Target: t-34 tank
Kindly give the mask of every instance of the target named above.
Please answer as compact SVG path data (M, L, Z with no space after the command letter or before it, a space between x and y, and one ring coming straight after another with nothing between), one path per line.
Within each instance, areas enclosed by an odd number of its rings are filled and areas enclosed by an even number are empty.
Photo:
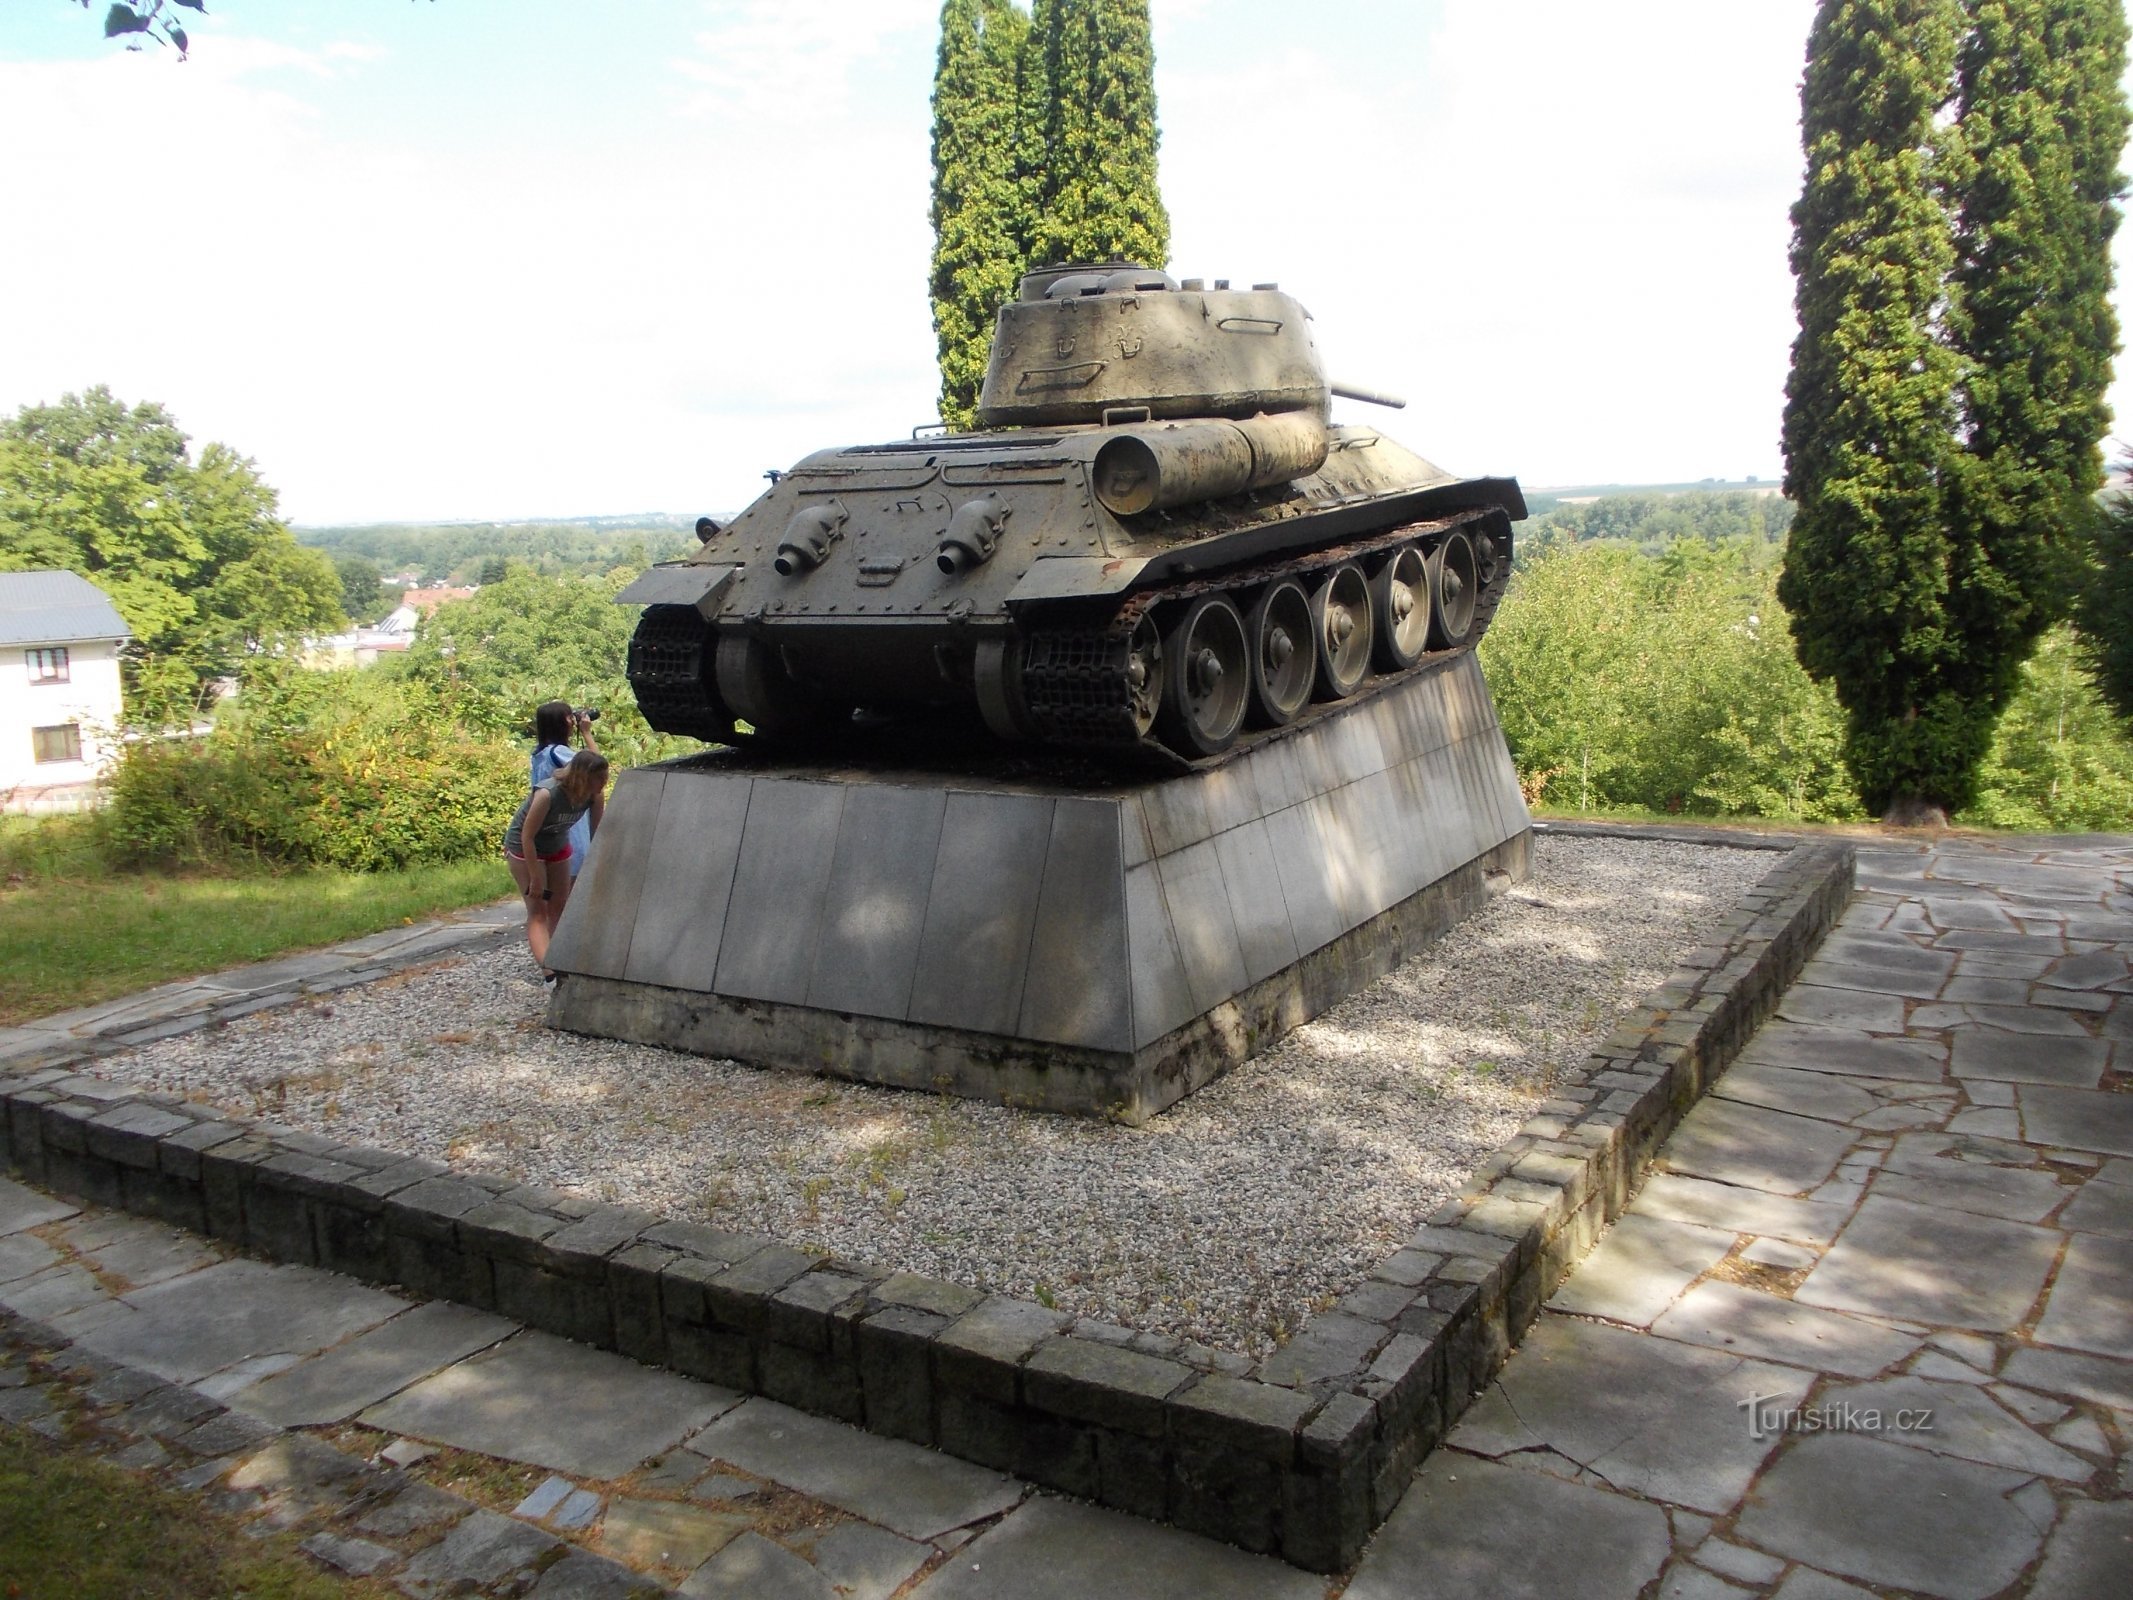
M1328 382L1303 305L1270 283L1242 291L1117 262L1034 271L1000 314L974 432L822 451L803 459L726 527L700 521L701 550L684 562L652 568L618 598L646 607L629 652L629 679L653 728L713 741L733 738L737 719L757 737L811 743L858 712L975 718L1002 739L1133 751L1158 746L1196 763L1440 652L1472 648L1509 578L1513 521L1527 514L1515 479L1458 479L1371 428L1328 424L1330 397L1401 403Z

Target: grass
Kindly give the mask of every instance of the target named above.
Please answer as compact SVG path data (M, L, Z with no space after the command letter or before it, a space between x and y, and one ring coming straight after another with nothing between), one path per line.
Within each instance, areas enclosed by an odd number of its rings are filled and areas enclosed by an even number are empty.
M329 944L505 896L511 887L499 859L482 859L370 875L325 869L274 871L263 867L220 873L117 870L103 859L94 817L0 818L0 948L8 953L0 975L0 1026L105 1000L160 983Z
M295 1550L300 1535L247 1536L232 1518L213 1514L200 1501L103 1461L69 1452L25 1431L0 1426L0 1595L7 1600L189 1600L240 1595L249 1600L386 1600L397 1593L382 1583L329 1576Z

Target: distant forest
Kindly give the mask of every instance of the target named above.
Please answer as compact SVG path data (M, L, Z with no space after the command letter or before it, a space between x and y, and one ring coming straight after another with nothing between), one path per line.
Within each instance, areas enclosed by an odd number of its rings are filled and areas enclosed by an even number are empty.
M1633 546L1648 555L1657 555L1678 539L1690 539L1712 544L1741 538L1765 549L1772 561L1779 555L1793 516L1794 504L1778 495L1743 491L1655 492L1631 488L1590 499L1563 500L1546 494L1528 497L1534 516L1515 530L1519 562L1552 546L1603 540Z
M637 569L685 554L696 547L692 518L654 513L635 515L517 523L386 524L346 527L304 527L293 530L300 543L322 550L337 561L354 557L387 574L415 573L428 582L477 583L499 581L505 562L527 565L547 575L604 574L619 568Z
M296 538L336 559L356 558L386 574L416 573L428 582L479 583L498 581L507 562L524 564L550 576L601 574L683 556L695 548L692 519L662 513L558 521L384 525L297 528ZM1533 516L1516 530L1521 560L1550 546L1596 540L1621 542L1655 555L1682 537L1712 543L1745 537L1777 554L1792 519L1793 504L1777 495L1750 491L1656 490L1627 486L1599 491L1575 491L1573 500L1542 492L1528 495Z

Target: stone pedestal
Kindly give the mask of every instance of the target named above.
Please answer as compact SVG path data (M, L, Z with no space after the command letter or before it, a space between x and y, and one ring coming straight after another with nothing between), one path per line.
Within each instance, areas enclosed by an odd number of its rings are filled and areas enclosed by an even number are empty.
M560 980L547 1019L570 1031L1035 1108L1143 1121L1397 965L1528 868L1530 823L1482 674L1470 652L1389 684L1203 772L1103 789L907 772L782 771L710 756L623 772L550 955Z

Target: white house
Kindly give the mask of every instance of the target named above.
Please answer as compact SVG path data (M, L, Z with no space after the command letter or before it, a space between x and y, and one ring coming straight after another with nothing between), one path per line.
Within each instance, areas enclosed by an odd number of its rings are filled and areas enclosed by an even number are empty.
M84 798L112 760L122 708L119 650L132 634L106 595L87 580L69 571L0 572L0 807L15 810L67 808Z

